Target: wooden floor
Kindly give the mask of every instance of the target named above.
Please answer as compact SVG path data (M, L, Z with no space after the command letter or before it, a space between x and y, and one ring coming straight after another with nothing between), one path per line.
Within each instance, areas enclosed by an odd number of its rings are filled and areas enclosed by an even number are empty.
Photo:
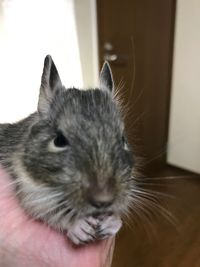
M171 223L166 217L160 214L162 212L154 210L154 215L156 212L157 216L150 217L150 222L148 222L147 218L140 219L137 224L134 223L135 217L129 222L129 226L125 226L117 237L116 247L112 267L200 267L200 177L192 175L186 177L184 173L175 172L176 178L174 179L167 179L173 172L167 171L159 175L164 177L162 179L148 180L148 183L154 183L154 186L149 186L152 190L161 192L170 196L160 196L160 204L167 209L174 218Z

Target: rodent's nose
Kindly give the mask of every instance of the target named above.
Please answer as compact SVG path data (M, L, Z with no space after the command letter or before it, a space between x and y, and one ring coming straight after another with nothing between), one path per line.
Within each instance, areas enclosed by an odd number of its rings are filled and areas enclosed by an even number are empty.
M96 201L90 200L90 204L95 207L98 208L106 208L110 206L112 206L110 205L114 202L113 201L105 202L100 201Z
M112 205L113 201L114 201L114 197L110 195L105 196L101 195L103 196L97 195L90 195L88 198L89 203L94 207L97 208L106 208Z

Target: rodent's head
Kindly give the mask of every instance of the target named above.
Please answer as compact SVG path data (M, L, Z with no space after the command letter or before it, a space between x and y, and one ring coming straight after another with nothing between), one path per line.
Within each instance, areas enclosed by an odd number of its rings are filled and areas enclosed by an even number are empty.
M50 224L55 225L60 228L64 228L64 221L69 221L89 215L99 216L97 215L114 213L120 215L125 211L129 204L132 184L131 173L133 165L133 159L127 144L124 130L124 126L120 112L112 93L113 87L112 74L108 63L105 63L100 75L100 88L85 90L80 90L73 88L65 89L61 82L55 65L50 56L47 56L45 60L38 106L38 115L39 119L33 124L25 141L25 148L23 153L22 162L24 170L28 176L22 190L24 196L21 197L24 207L33 215L46 221Z

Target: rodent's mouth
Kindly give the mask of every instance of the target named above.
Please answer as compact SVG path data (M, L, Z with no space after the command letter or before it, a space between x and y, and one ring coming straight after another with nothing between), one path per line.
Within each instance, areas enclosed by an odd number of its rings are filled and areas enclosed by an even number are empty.
M106 217L112 216L113 214L113 212L111 211L95 211L87 215L90 216L91 216L95 218L100 220L105 218Z

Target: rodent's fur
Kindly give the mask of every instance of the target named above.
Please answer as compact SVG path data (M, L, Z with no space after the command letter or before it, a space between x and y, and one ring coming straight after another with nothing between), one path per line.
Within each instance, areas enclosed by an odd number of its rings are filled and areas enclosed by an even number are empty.
M61 82L58 72L51 57L47 55L45 59L37 112L19 122L12 124L0 124L0 162L9 172L16 182L16 191L21 205L29 215L36 219L39 219L56 229L67 232L70 239L76 244L80 244L103 238L116 233L121 226L121 217L128 208L130 202L133 183L131 176L133 165L132 153L127 149L125 138L124 127L120 112L112 93L113 87L112 74L108 63L104 64L100 77L100 88L81 90L74 88L65 89Z

